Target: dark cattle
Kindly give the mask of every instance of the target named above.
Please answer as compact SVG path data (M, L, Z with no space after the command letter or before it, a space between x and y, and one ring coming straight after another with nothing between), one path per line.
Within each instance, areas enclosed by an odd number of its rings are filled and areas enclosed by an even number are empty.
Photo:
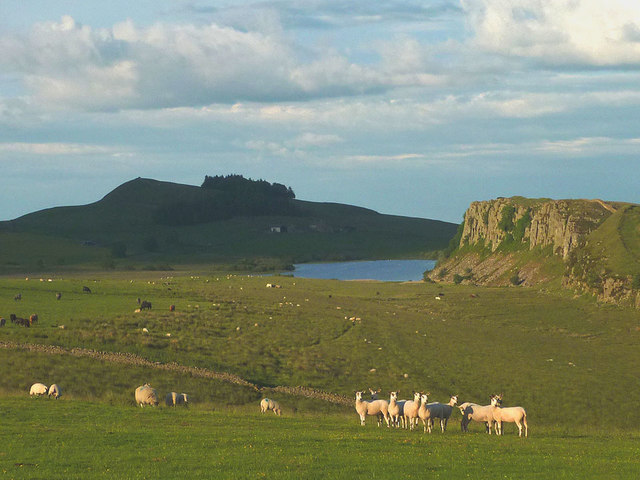
M60 300L62 295L61 293L56 293L56 300Z
M83 286L83 292L90 293L91 293L91 291L89 287L85 286Z
M21 300L22 297L20 293L18 294L14 297L14 300L19 301L17 300Z
M148 309L149 311L152 307L152 303L145 300L141 302L140 306L140 310Z

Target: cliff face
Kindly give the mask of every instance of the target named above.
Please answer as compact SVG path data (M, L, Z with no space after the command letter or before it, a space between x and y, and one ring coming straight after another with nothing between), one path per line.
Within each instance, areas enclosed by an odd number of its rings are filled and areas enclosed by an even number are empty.
M472 203L466 213L464 227L459 247L463 247L466 244L474 245L482 242L493 251L497 250L504 240L510 235L517 241L524 244L528 243L529 249L552 246L554 253L565 260L573 248L577 247L582 238L593 230L610 215L614 212L615 208L598 200L591 201L583 200L543 200L509 199L501 198L496 200ZM515 231L519 223L520 231ZM504 217L510 214L511 219Z
M600 301L640 305L640 211L640 206L620 203L606 203L600 200L555 200L514 197L472 203L466 213L462 231L453 254L427 275L433 281L489 285L520 285L531 286L556 281L556 285L596 295Z

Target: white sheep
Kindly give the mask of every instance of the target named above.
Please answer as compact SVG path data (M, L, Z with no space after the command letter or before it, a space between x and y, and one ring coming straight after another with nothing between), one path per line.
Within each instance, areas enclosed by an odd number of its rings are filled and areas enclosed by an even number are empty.
M365 426L365 419L367 415L371 416L375 415L377 418L378 427L382 424L382 418L386 421L388 427L390 427L390 423L388 411L388 402L384 400L376 400L368 401L362 400L363 391L357 391L355 394L355 408L360 418L361 425Z
M405 402L404 406L403 417L404 417L405 429L409 424L409 429L413 430L418 421L418 413L420 405L421 399L421 392L414 392L414 399Z
M144 385L139 387L135 391L135 399L136 403L142 407L145 405L150 405L157 406L159 402L158 401L158 396L156 390L152 388L148 383Z
M454 407L458 400L457 395L451 395L449 403L445 404L439 403L438 402L426 405L426 407L430 412L428 430L430 434L433 425L434 419L439 419L442 433L444 433L449 419L452 413Z
M523 425L524 427L525 437L528 437L528 426L526 418L526 413L525 409L519 406L513 407L501 407L502 401L502 394L498 395L492 396L492 402L491 403L493 415L493 420L496 422L497 434L501 435L503 434L502 423L507 422L516 423L519 431L519 437L522 436Z
M46 395L48 391L48 387L45 385L41 383L34 383L30 388L30 396L37 396Z
M53 396L56 400L61 395L61 391L60 387L56 384L52 384L48 389L48 393L49 397Z
M475 421L485 423L487 433L491 435L491 427L493 423L493 414L491 405L480 406L482 405L469 402L465 402L459 406L462 416L461 427L462 431L468 431L468 426L471 421Z
M397 397L400 391L391 391L390 394L390 400L388 406L388 412L390 419L391 423L396 427L402 426L404 429L404 406L407 400L397 400Z
M183 405L188 406L188 395L185 393L181 393L179 394L175 392L171 392L166 395L165 402L167 406L174 406Z
M423 433L426 433L428 430L431 434L431 412L429 408L427 408L428 403L428 395L431 393L422 393L420 399L421 403L418 412L418 416L421 421L422 419L423 427Z
M260 403L261 413L265 413L269 410L273 410L275 415L280 416L281 414L281 408L278 402L268 398L263 398Z

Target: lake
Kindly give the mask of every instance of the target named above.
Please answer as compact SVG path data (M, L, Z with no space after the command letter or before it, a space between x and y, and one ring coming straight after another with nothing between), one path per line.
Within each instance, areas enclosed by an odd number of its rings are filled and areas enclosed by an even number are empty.
M296 264L293 277L323 279L354 280L363 279L385 281L415 281L422 280L424 272L435 268L436 260L379 260L375 261L362 261L327 263L314 263Z

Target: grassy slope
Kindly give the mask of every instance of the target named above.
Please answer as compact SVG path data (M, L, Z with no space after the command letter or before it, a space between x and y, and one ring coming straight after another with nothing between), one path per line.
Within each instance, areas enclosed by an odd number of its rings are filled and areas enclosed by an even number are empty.
M634 478L638 471L637 436L616 434L546 432L523 441L514 436L490 437L478 431L463 435L455 429L445 435L400 431L382 431L371 425L361 429L353 419L337 415L284 416L260 415L255 407L251 412L225 412L202 409L141 409L75 401L0 397L4 441L0 443L0 463L3 473L9 478L21 479L44 478L88 479L93 478L269 478L282 479L315 478L514 478Z
M98 202L85 206L53 208L33 213L0 225L0 268L6 272L38 271L64 268L69 265L90 264L95 268L108 257L110 244L122 240L127 246L128 259L117 260L119 266L161 263L232 262L243 257L278 257L290 262L332 259L348 259L420 257L443 248L455 232L456 226L446 222L378 214L372 210L340 204L293 201L302 215L291 217L242 217L199 225L178 227L157 225L152 222L153 209L167 198L186 201L212 193L197 187L138 178L119 187ZM156 239L159 247L157 252L151 253L143 249L144 241L152 237ZM270 234L269 226L288 225L291 231L287 234ZM92 240L103 247L82 247L81 242ZM310 230L310 225L318 225L319 231Z
M265 278L239 276L207 275L166 278L125 273L45 282L9 278L0 281L0 311L6 318L12 311L23 317L37 311L41 321L31 330L10 325L0 330L0 340L89 348L138 354L153 361L170 362L232 372L260 385L304 385L351 396L354 389L374 385L384 390L399 389L408 396L412 390L431 391L434 400L446 400L451 392L460 395L461 401L483 402L490 392L504 391L509 404L524 404L537 425L573 425L581 422L596 427L613 426L635 428L640 418L635 372L640 371L637 345L640 338L639 311L595 304L592 300L519 288L444 287L444 299L438 302L434 297L443 287L423 284L366 283L277 278L283 289L265 289ZM13 369L2 381L6 392L24 392L36 372L19 376ZM134 313L137 296L153 301L152 312ZM617 416L593 415L607 409L615 403ZM124 383L130 386L145 381L143 374ZM93 294L81 294L82 284L90 284ZM48 377L41 381L65 383L64 379ZM169 303L177 305L175 314L168 311ZM53 296L58 290L64 294L59 302ZM23 301L12 300L21 291ZM353 316L362 319L353 323L348 318ZM65 330L53 327L64 323Z

